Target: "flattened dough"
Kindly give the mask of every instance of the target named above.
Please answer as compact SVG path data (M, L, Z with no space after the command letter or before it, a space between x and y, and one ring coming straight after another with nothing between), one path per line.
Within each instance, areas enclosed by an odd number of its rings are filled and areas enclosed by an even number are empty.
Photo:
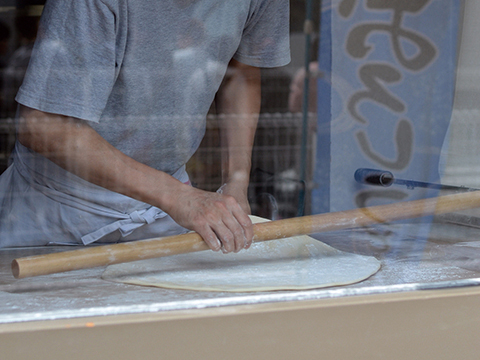
M220 252L206 251L145 260L108 266L101 277L106 280L138 285L190 290L240 292L311 289L356 283L368 278L379 270L381 264L376 258L342 252L308 236L300 236L285 239L254 243L250 249L234 254L224 254ZM257 217L251 217L254 222L267 221Z

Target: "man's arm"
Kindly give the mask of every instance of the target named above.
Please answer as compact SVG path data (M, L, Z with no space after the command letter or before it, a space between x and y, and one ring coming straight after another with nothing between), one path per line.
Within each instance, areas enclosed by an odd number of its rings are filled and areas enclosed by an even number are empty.
M251 245L253 234L253 228L250 220L233 196L207 192L185 185L168 174L154 169L132 159L115 148L104 139L83 120L47 113L21 106L20 116L19 140L22 144L43 155L61 167L88 181L105 188L153 205L165 211L179 224L200 234L209 246L216 251L221 249L226 252L238 251Z
M220 124L222 144L224 151L222 175L225 184L222 189L222 193L235 197L245 212L250 213L250 208L247 196L251 165L252 148L260 109L261 93L261 77L259 68L246 65L232 59L229 65L229 69L226 80L216 96L217 112L226 116Z

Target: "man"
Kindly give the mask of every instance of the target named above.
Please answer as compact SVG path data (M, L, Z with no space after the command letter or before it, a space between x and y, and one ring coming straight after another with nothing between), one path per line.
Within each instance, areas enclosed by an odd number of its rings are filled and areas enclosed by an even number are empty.
M155 1L99 0L48 0L44 10L37 39L25 80L16 98L19 103L18 138L13 165L0 177L0 246L15 246L125 241L184 232L188 229L197 231L214 251L239 251L250 246L253 234L247 197L251 150L260 100L260 66L283 66L289 61L288 40L288 0L177 0ZM205 130L205 116L223 80L229 63L233 70L217 99L219 110L233 115L223 128L228 153L225 170L226 181L221 193L209 193L189 186L185 164L198 147Z

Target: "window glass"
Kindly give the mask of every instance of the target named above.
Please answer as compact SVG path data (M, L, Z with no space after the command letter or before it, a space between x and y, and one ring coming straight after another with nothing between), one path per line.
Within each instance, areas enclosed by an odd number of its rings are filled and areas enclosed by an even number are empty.
M322 298L478 285L480 213L476 190L480 188L477 139L479 106L477 26L479 4L435 1L397 2L324 1L276 0L183 0L137 3L119 0L17 1L0 7L0 323ZM332 280L327 287L302 284L303 278L317 274L301 266L293 270L295 288L245 291L183 289L145 288L105 280L101 277L109 262L124 262L106 257L97 264L92 254L75 260L87 269L42 275L34 273L43 266L54 269L53 262L32 266L33 277L14 279L10 267L11 260L86 248L91 249L195 231L208 238L206 247L242 254L253 236L247 213L269 220L285 220L285 230L311 236L314 242L287 252L292 264L298 263L305 252L316 253L316 241L337 250L320 250L335 258L332 267L349 281ZM371 266L362 278L354 277L363 270L346 266L363 261ZM279 266L275 275L288 275L285 267Z

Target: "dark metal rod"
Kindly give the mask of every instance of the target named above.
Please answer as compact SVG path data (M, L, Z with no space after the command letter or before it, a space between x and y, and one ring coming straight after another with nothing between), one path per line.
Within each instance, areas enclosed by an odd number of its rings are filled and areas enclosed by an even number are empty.
M308 122L308 116L310 71L310 58L311 36L313 31L312 14L312 0L307 0L305 9L306 11L306 16L304 25L305 41L305 54L304 58L305 74L303 94L302 113L302 128L301 151L301 161L300 178L302 182L306 183L307 144ZM301 188L299 194L297 216L304 216L305 205L306 189Z
M396 179L393 174L389 171L365 168L358 168L354 175L355 180L359 183L370 185L374 185L388 187L392 185L398 185L405 186L409 189L413 189L416 187L445 190L462 191L476 191L480 189L461 186L457 186L410 180L400 179Z

